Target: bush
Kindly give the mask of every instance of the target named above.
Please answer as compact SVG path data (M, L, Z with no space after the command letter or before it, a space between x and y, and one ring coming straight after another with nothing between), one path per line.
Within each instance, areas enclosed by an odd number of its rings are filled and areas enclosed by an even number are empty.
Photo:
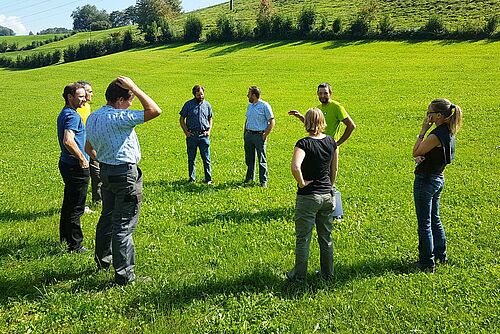
M368 35L369 30L370 26L370 22L367 18L366 16L358 15L351 24L349 28L349 33L354 36L359 37L363 37Z
M253 32L251 26L247 22L243 21L237 21L236 24L236 29L237 39L240 40L249 40L253 38Z
M382 35L388 36L393 34L395 31L394 25L389 15L385 15L381 20L378 25L378 29Z
M285 39L290 38L293 34L294 31L293 26L292 20L288 17L283 17L278 14L272 16L271 21L271 31L270 36L276 38L281 38Z
M256 26L254 30L254 33L257 38L262 38L266 39L271 37L272 27L272 15L266 12L260 12L257 16L256 22Z
M131 49L133 46L134 45L133 36L131 29L125 31L123 39L122 48L125 50Z
M336 18L333 22L332 27L332 32L336 35L341 35L343 31L343 24L341 19L340 18Z
M207 40L212 41L232 41L236 39L237 35L236 24L234 18L225 14L221 14L217 19L215 28L211 30L209 34L207 34Z
M160 35L160 31L159 31L157 22L156 21L152 21L151 23L146 26L145 30L145 34L144 38L147 42L152 43L156 43L158 40Z
M487 36L491 36L496 32L498 25L499 21L498 16L494 15L494 16L489 17L485 26L483 30L484 30L484 32Z
M91 23L90 28L91 31L96 31L110 29L112 26L110 22L108 21L103 20L101 21L96 21Z
M299 33L304 37L312 31L313 29L316 18L316 12L311 8L306 8L304 7L299 14L297 21L297 28Z
M436 15L432 15L421 29L422 32L428 33L434 35L443 35L447 33L447 31L444 25L442 18Z
M184 40L188 41L193 42L199 41L201 37L203 28L202 20L198 17L198 16L190 14L186 19L184 26Z
M169 23L166 19L161 19L158 25L159 31L159 40L164 43L169 42L173 39L173 32L171 27Z
M63 58L64 62L71 62L77 60L76 57L77 48L73 45L69 45L66 49L63 50Z

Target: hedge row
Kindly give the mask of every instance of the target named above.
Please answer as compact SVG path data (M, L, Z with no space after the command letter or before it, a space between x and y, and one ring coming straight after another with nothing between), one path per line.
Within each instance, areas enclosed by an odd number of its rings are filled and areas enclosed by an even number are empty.
M21 47L19 47L19 43L17 42L8 43L5 39L0 44L0 53L28 50L34 49L40 46L41 46L54 42L62 40L71 36L73 34L66 34L62 36L54 36L54 37L39 41L32 41L31 44Z

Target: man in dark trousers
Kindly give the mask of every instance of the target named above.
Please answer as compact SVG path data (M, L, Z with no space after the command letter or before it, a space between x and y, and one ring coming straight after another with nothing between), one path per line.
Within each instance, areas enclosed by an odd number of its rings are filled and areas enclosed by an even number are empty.
M210 153L210 141L209 137L213 126L213 115L210 103L204 99L204 87L196 84L192 89L194 98L185 103L180 112L180 125L186 137L186 141L188 160L188 171L189 177L188 182L194 182L196 179L196 172L195 168L197 147L198 148L203 162L204 170L204 182L208 184L212 184Z
M57 119L58 140L61 151L59 162L59 169L64 182L64 195L61 212L60 221L60 240L67 243L68 250L71 252L84 252L88 250L82 246L83 236L80 219L84 211L89 179L89 157L84 150L86 138L86 131L82 120L76 109L81 107L85 101L85 90L83 86L73 82L65 87L63 93L65 104Z
M110 83L105 93L107 104L89 115L87 122L88 138L86 148L89 155L100 163L102 187L102 212L96 228L95 260L99 269L108 269L112 260L115 271L115 282L120 285L125 285L136 280L135 269L135 248L132 236L138 222L140 208L142 200L142 172L138 165L141 155L139 143L135 130L135 126L146 122L160 115L162 109L129 78L121 76ZM129 110L135 96L138 98L144 110Z

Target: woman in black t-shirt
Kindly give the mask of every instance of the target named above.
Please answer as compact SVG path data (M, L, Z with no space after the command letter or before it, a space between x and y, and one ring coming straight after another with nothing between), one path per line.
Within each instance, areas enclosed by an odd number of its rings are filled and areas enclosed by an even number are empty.
M461 126L462 116L461 108L453 104L448 99L436 99L429 104L427 114L423 122L420 133L413 148L413 155L417 164L415 170L414 195L415 206L418 223L419 255L418 267L425 272L434 272L435 259L443 263L447 262L445 233L439 216L439 205L440 197L444 184L444 170L447 164L451 163L455 155L455 135ZM424 140L424 136L433 123L437 126Z
M321 276L326 279L333 278L333 245L331 236L332 226L332 214L335 207L335 199L332 186L335 182L338 152L336 143L332 137L323 134L326 124L323 113L317 107L307 110L304 121L305 128L309 136L299 140L296 144L291 165L291 171L298 185L295 213L296 246L295 253L295 266L287 275L288 279L296 281L302 281L306 279L309 252L312 230L316 226L320 251Z

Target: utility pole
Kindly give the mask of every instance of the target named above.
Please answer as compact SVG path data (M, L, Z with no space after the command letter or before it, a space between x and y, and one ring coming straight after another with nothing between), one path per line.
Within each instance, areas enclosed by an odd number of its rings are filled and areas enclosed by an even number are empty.
M234 10L233 9L233 0L230 0L230 11Z

